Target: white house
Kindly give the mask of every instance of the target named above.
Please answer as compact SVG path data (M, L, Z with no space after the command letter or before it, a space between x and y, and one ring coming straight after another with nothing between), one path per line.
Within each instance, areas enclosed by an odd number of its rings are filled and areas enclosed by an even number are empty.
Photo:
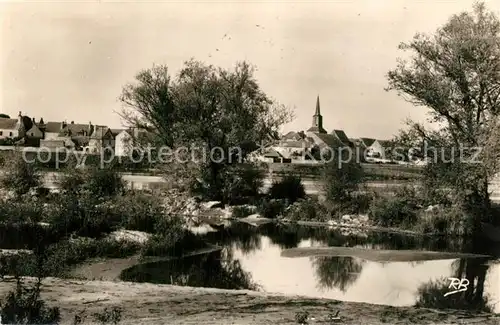
M0 139L13 138L17 137L18 135L17 124L18 120L14 119L6 118L0 118Z
M17 119L4 118L0 118L0 139L4 139L9 138L13 139L15 138L24 137L26 133L27 129L32 128L32 121L28 116L23 116L20 111Z
M115 156L125 156L129 155L132 148L133 142L132 131L128 130L123 130L117 134L115 138Z

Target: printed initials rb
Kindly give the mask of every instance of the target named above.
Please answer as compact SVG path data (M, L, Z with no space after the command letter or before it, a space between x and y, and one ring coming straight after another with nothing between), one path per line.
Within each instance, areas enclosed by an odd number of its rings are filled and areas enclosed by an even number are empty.
M466 291L468 287L469 283L469 281L468 279L448 278L451 282L448 288L454 290L444 294L445 297L449 295L454 294L460 292Z

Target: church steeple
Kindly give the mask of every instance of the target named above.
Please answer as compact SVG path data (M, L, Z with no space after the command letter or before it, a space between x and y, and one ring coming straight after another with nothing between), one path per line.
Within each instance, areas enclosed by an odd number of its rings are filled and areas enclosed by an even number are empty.
M313 115L313 119L312 126L308 131L308 132L321 133L328 133L323 129L322 116L320 112L320 107L319 94L317 97L315 114Z
M320 111L320 106L319 95L317 96L316 107L315 116L321 116Z

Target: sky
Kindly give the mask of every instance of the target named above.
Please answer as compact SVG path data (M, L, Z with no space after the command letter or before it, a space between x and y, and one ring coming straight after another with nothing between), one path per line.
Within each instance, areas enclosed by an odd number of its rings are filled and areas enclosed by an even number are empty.
M311 126L316 100L319 94L325 130L343 129L349 137L368 137L386 139L398 132L407 118L423 122L428 109L412 106L394 92L387 92L387 72L395 67L397 58L404 54L396 48L399 43L410 40L417 32L432 33L453 15L472 8L473 0L444 1L428 0L276 1L174 1L138 2L80 1L76 2L34 1L0 2L1 27L0 40L2 51L0 69L0 112L16 117L20 110L26 115L47 121L71 121L121 127L122 123L118 114L122 107L118 100L122 87L133 80L137 73L156 64L166 64L174 76L189 58L226 68L234 67L236 62L246 60L256 67L255 75L263 90L277 101L292 108L295 113L295 120L284 127L282 131L305 130ZM490 9L500 13L500 0L485 1Z

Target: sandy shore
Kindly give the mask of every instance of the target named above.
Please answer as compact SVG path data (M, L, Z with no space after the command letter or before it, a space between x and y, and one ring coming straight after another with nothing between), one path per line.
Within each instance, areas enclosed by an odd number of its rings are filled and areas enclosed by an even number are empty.
M48 278L43 281L42 296L51 305L58 305L61 309L64 324L71 324L75 314L83 311L85 316L100 311L107 307L119 306L124 310L121 324L186 324L296 324L295 317L296 312L307 311L313 319L309 319L309 324L462 324L500 324L500 315L476 314L452 311L441 311L419 308L407 307L399 308L367 304L342 302L331 300L284 296L258 292L185 287L176 286L104 281L82 281ZM0 282L0 294L3 296L15 286L13 281ZM330 321L329 315L338 311L340 320ZM84 323L94 323L89 315Z

